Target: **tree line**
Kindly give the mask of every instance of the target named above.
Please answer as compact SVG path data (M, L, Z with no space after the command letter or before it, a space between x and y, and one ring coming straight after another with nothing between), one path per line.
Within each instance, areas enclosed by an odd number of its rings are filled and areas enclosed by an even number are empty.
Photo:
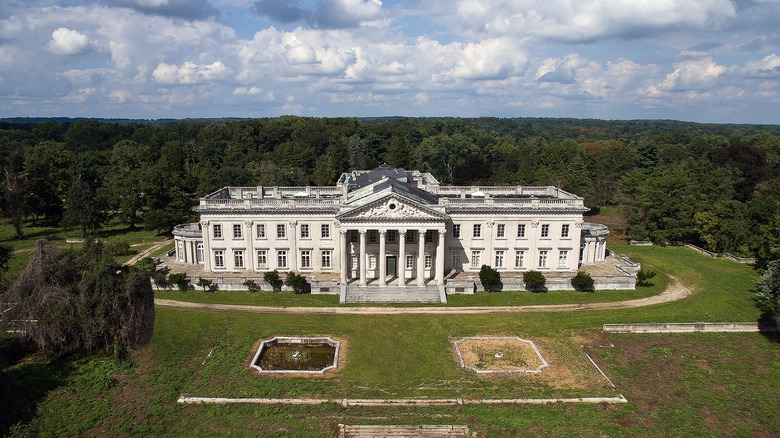
M191 216L195 199L227 185L256 186L333 185L342 172L373 167L382 164L431 172L442 184L553 185L584 197L588 207L620 206L626 214L628 238L666 243L685 240L713 251L757 256L763 263L771 259L780 220L780 127L773 125L729 125L666 121L619 121L529 118L511 119L489 118L317 118L286 116L275 118L240 120L128 121L72 120L17 120L0 123L0 163L4 168L2 209L20 235L25 222L53 224L79 229L85 236L98 229L113 215L130 226L142 226L164 233Z

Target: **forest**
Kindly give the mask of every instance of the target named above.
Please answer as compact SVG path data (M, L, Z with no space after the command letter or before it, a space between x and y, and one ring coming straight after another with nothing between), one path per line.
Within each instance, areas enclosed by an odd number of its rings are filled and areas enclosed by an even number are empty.
M257 186L333 185L343 171L372 168L382 164L430 172L444 185L553 185L583 197L595 213L605 207L615 207L625 215L627 238L663 243L690 242L712 251L757 257L761 266L775 257L780 221L780 126L712 124L658 120L619 121L533 118L319 118L284 116L261 119L165 120L9 119L0 121L0 162L4 171L0 208L21 237L26 223L58 225L79 230L85 237L116 216L132 227L140 226L167 234L175 224L195 219L192 209L199 197L227 185Z

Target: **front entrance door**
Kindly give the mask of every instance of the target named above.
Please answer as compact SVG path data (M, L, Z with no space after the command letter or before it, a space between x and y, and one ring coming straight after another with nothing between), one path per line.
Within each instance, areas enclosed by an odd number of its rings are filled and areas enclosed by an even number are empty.
M395 276L397 275L396 271L397 257L395 256L387 256L386 259L386 266L387 270L386 275L389 277Z

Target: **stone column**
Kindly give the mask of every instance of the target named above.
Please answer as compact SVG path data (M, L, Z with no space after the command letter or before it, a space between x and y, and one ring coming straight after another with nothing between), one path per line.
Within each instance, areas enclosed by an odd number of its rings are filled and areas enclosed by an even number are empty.
M386 230L380 230L379 233L380 242L379 255L379 286L386 287Z
M405 281L406 265L405 243L406 237L406 230L399 230L399 258L397 264L398 278L398 287L405 287L406 285Z
M418 249L417 272L417 285L422 288L425 284L425 278L424 273L425 269L424 262L425 255L424 253L425 237L426 229L418 230Z
M288 254L288 266L290 271L294 271L297 270L297 221L291 221L290 224L290 254Z
M210 235L211 230L209 226L211 222L205 221L201 222L202 240L204 247L204 261L203 268L205 272L211 271L211 248L210 243L212 238L211 233Z
M341 285L347 285L347 278L348 266L347 262L348 256L347 237L347 230L341 229L339 230L340 238L340 247L339 251L340 263L340 281Z
M446 230L438 230L438 244L436 248L436 275L435 273L436 284L440 286L444 284L444 269L445 261L444 259L446 251L445 244L445 240Z
M245 265L243 269L254 270L256 264L254 250L254 237L255 237L253 228L255 223L252 221L245 221L246 229L246 251L244 263Z
M366 230L360 230L360 251L358 260L360 276L359 285L362 286L367 286L366 271L366 263L367 259L366 248Z
M486 245L486 253L482 260L482 265L486 265L494 267L495 261L493 251L493 244L494 240L493 229L495 222L491 220L487 222L487 226L486 233L484 234Z

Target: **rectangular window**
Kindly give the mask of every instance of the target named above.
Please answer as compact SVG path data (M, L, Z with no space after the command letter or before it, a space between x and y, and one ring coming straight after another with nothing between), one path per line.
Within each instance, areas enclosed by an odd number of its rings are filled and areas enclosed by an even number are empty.
M301 224L300 229L300 234L301 238L309 238L310 236L309 229L309 225L307 224Z
M548 252L547 250L540 250L539 253L539 261L538 266L541 268L546 268L547 266Z
M461 226L460 224L454 224L453 227L453 237L456 238L460 238L460 234Z
M256 255L257 253L257 260L258 268L266 268L267 266L267 250L257 250Z
M222 237L222 228L221 224L214 224L213 227L213 237L216 239L221 239Z
M277 264L279 268L286 268L287 266L287 251L285 250L277 250Z
M406 255L406 268L407 270L411 270L414 269L414 256L412 255Z
M497 238L504 238L505 236L505 224L498 224L497 227Z
M568 238L569 236L569 224L563 224L562 226L561 233L561 237L564 238Z
M405 242L408 243L414 243L414 231L407 231L405 235Z
M309 250L302 250L301 253L301 268L311 268L311 251Z
M321 264L322 268L331 268L331 250L322 250L321 253Z
M432 230L427 230L425 233L425 238L424 236L425 242L426 243L432 243L433 241L433 237L434 231Z
M473 227L473 238L481 238L481 224L475 224Z
M520 268L524 267L525 250L516 250L515 255L515 267Z
M224 268L224 251L220 250L215 250L214 253L214 266L218 268Z
M377 230L369 230L368 233L368 243L377 243L378 241L378 234Z
M351 230L350 233L350 242L355 243L355 242L359 242L359 234L358 230Z
M432 256L430 255L425 255L424 264L425 262L425 269L431 269L432 267Z
M461 269L460 255L460 251L452 251L451 253L452 267L453 269L457 270Z
M375 270L377 266L377 259L376 255L371 254L370 256L369 254L368 269L373 270Z
M387 233L387 242L390 243L396 243L397 241L397 231L395 230L388 230Z
M256 227L256 236L258 239L262 239L266 238L266 234L265 225L263 224L257 224Z
M234 267L237 268L243 268L244 266L244 251L242 250L235 250L233 251L234 257Z
M541 236L542 238L546 238L549 237L549 224L542 224L541 227Z
M233 224L233 239L241 239L242 237L242 226L239 224Z
M473 250L471 253L471 267L474 268L480 268L481 266L481 251L477 250Z
M277 224L276 228L277 230L277 238L286 238L286 228L285 224Z
M568 255L569 251L567 250L561 250L559 253L559 267L566 267L568 262Z
M495 267L503 267L504 265L504 258L505 252L502 250L497 250L495 253Z
M332 237L330 235L330 228L329 224L322 224L321 227L321 239L322 237L324 239Z
M525 238L525 234L526 226L525 224L519 224L518 227L517 237L520 238Z
M202 243L197 243L196 248L196 262L200 264L204 264L204 244Z

